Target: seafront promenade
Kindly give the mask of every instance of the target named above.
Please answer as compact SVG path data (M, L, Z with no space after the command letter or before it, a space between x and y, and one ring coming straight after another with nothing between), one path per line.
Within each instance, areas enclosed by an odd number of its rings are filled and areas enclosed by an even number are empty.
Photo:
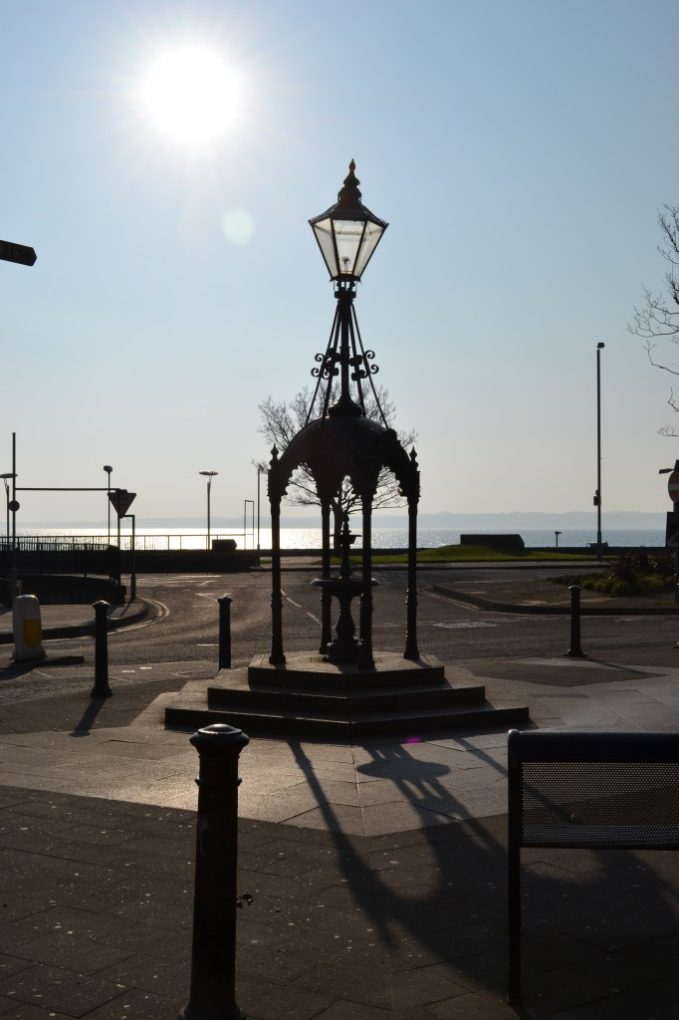
M506 734L470 733L355 745L252 739L240 758L240 890L254 899L238 913L238 1001L251 1020L368 1020L550 1018L565 1020L675 1020L679 988L679 866L672 852L526 851L524 1006L518 1013L505 1004ZM76 642L85 654L83 666L52 667L50 684L31 687L31 672L10 666L11 645L0 645L0 806L2 830L0 1014L19 1020L133 1020L174 1017L188 994L194 850L197 758L186 733L168 732L161 723L165 699L185 683L214 676L211 661L169 662L109 667L114 697L92 702L92 645ZM496 658L450 665L484 680L490 697L527 701L534 725L679 731L679 651L666 644L584 660ZM45 607L45 624L83 626L88 607ZM526 594L514 589L516 606Z

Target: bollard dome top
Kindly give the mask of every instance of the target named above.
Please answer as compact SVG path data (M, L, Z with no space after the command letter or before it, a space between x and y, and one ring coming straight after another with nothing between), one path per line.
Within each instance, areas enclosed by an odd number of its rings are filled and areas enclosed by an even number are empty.
M223 723L216 723L200 729L190 737L191 744L196 748L199 754L219 753L227 749L240 750L249 743L249 737L239 729Z

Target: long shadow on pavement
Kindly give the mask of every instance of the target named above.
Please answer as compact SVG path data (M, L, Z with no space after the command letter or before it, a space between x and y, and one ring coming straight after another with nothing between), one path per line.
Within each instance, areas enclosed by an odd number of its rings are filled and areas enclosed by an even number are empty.
M345 834L300 742L291 742L293 754L315 797L336 849L339 869L354 901L381 939L382 954L365 946L352 954L355 963L370 961L384 969L383 1006L430 1005L433 1017L486 1017L522 1017L540 1019L550 1016L581 1020L618 1020L675 1017L679 983L674 979L679 961L678 886L677 857L669 852L524 851L524 1005L516 1010L506 1005L506 818L453 820L432 827L432 812L447 816L464 813L465 806L439 781L449 768L442 763L417 760L400 744L369 748L375 760L358 767L364 774L391 778L420 815L423 828L390 836L354 839ZM504 772L504 768L474 746L473 751ZM377 866L376 853L392 864ZM398 763L400 776L393 778L393 765Z

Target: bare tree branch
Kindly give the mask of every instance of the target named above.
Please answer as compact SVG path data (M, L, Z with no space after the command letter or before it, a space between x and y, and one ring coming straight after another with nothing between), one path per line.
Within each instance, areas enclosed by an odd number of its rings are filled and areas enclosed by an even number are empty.
M660 357L655 354L659 341L679 344L679 276L676 271L679 266L679 206L665 206L658 213L657 219L662 240L657 250L670 267L664 276L665 291L653 293L649 288L642 286L642 305L634 307L632 319L627 328L629 332L642 338L649 362L657 369L679 376L679 365L668 358ZM674 438L678 434L671 425L664 425L658 430L660 435ZM671 389L668 404L674 412L679 412L679 403Z
M282 450L286 448L292 439L305 424L311 398L308 388L302 388L289 403L277 402L270 396L260 403L261 423L259 431L268 442ZM302 465L293 475L288 489L287 500L291 505L306 506L318 506L319 502L312 474ZM398 481L390 471L383 469L380 473L373 506L376 510L402 506L406 503L401 495ZM351 513L360 507L360 498L354 491L349 480L345 479L342 484L338 499L330 505L337 523L345 512ZM395 407L386 388L380 387L377 392L377 398L390 428L395 417ZM366 394L365 409L368 417L377 421L381 420L378 404ZM399 440L405 448L412 447L418 435L412 430L397 432Z

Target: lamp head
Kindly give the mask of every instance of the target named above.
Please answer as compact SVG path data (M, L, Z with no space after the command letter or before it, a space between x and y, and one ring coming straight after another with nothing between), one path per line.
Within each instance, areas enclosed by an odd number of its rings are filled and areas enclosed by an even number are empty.
M388 224L376 216L362 204L358 178L354 175L355 165L353 159L349 166L349 172L338 194L337 203L309 221L332 280L352 282L360 280Z

